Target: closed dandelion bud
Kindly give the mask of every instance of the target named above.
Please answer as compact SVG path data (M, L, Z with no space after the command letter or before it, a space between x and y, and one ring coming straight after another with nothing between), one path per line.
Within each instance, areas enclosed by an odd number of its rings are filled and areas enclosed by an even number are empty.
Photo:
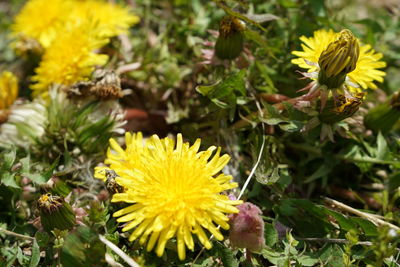
M245 248L253 252L257 252L261 251L265 244L264 233L264 222L261 217L262 211L255 205L249 202L246 202L236 207L239 209L239 213L237 214L230 215L230 231L229 238L231 243L233 247L241 248Z
M392 96L390 101L377 106L370 110L364 119L364 123L366 127L376 132L380 131L384 134L388 133L400 118L400 92L397 92Z
M337 40L331 42L325 50L321 54L318 62L320 69L318 80L319 84L327 86L329 89L338 88L344 83L346 78L346 74L352 72L356 67L360 51L358 41L349 30L342 30L339 34Z
M350 97L347 97L343 95L339 95L336 99L332 98L328 100L326 106L318 116L319 120L323 123L329 124L333 124L340 121L352 116L359 108L363 100L364 94L360 93Z
M63 197L52 195L48 193L41 196L38 201L38 204L40 212L41 223L45 231L49 232L55 229L64 230L72 229L73 226L75 226L76 222L75 214L69 204L65 202Z
M243 49L244 38L243 33L245 27L243 22L237 18L228 16L222 19L220 23L219 36L216 42L215 47L215 54L221 59L226 59L230 60L234 59L239 56L239 55Z

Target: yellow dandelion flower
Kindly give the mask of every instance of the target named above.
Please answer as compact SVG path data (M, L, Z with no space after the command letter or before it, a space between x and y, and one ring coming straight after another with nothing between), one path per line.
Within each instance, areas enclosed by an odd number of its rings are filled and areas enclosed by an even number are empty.
M128 28L134 24L138 23L139 18L131 13L129 9L124 7L103 1L97 0L85 0L81 1L73 0L30 0L16 17L13 27L13 35L22 41L28 37L37 40L44 48L48 48L55 39L64 34L65 23L72 23L77 27L81 24L89 20L96 22L102 37L111 37L126 32ZM18 41L14 45L18 48Z
M129 9L122 6L115 5L115 4L97 0L89 0L80 2L73 11L71 15L71 19L77 21L77 23L83 19L90 19L96 22L98 27L100 31L101 36L108 37L112 37L126 32L129 28L131 26L139 22L139 17L138 17L131 13Z
M24 39L26 37L35 39L45 48L49 47L53 40L55 40L60 31L60 29L72 10L74 1L66 0L30 0L25 5L20 12L15 18L15 22L12 27L14 36L22 35Z
M35 96L40 95L47 100L48 96L48 87L54 84L59 85L70 85L87 78L92 73L96 66L102 66L107 63L108 55L98 54L94 50L101 48L109 41L105 38L99 38L98 31L93 23L88 22L77 27L71 26L71 28L66 27L65 32L55 40L49 48L45 52L39 66L35 69L36 75L31 79L35 82L31 87Z
M6 71L5 71L0 74L0 110L5 110L7 109L13 104L17 97L18 93L18 81L16 76L10 72Z
M122 231L128 231L135 228L128 240L132 241L138 239L140 244L148 243L146 247L149 252L155 247L155 253L162 257L167 241L176 237L178 255L181 260L185 259L187 249L194 250L193 234L197 235L200 242L209 250L212 245L205 230L214 235L216 239L222 240L223 236L219 230L218 225L225 229L229 228L227 213L238 213L238 209L234 206L243 203L238 200L231 200L221 192L237 187L236 183L229 182L233 178L220 172L230 159L228 155L220 155L220 149L213 146L204 151L198 152L202 140L198 139L192 146L182 141L182 136L178 134L176 143L170 138L160 139L155 135L145 142L140 133L131 135L126 133L126 150L122 149L112 138L110 142L110 148L105 162L109 167L98 167L95 172L95 177L105 180L107 171L111 169L117 174L116 181L125 188L125 192L114 194L112 202L121 202L132 203L132 205L117 211L114 215L118 222L127 222ZM216 151L212 158L212 153Z
M358 53L355 69L353 65L347 68L351 71L347 75L350 82L360 86L364 89L370 88L373 89L377 88L374 82L383 82L383 77L385 76L385 72L377 69L386 67L386 63L379 60L384 56L380 53L377 53L372 49L370 45L359 45L359 51L354 50L354 55ZM303 42L302 47L303 51L294 51L291 53L299 57L292 60L292 62L300 67L308 70L308 72L315 72L320 70L320 67L318 63L321 63L320 58L325 50L326 52L329 46L334 43L340 41L341 37L349 33L347 29L339 33L336 33L331 30L327 31L322 29L314 32L314 37L309 37L301 36L300 39ZM350 46L358 49L358 40L355 42L351 41L352 46ZM349 61L342 61L347 65ZM317 79L316 74L312 78ZM345 69L344 65L342 69Z

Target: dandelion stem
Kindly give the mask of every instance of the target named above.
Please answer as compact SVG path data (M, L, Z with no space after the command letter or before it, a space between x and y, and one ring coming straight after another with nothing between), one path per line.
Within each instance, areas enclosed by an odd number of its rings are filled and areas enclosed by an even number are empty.
M0 227L0 232L2 232L6 234L7 235L9 235L14 236L19 238L32 240L34 239L33 237L20 234L14 232L1 228Z
M129 266L134 267L140 267L140 265L135 262L135 261L119 248L114 244L101 235L99 235L99 239L114 252L124 260Z
M302 241L316 242L331 243L346 244L350 243L350 241L346 239L330 238L299 238L297 237L294 239ZM368 241L360 241L355 244L357 245L372 246L373 244L372 242ZM396 248L397 251L400 251L400 248Z
M400 230L400 228L397 226L376 217L372 214L360 211L342 203L338 201L331 199L327 197L322 198L328 203L335 206L340 209L356 215L364 218L368 220L369 220L376 225L385 225L396 230Z

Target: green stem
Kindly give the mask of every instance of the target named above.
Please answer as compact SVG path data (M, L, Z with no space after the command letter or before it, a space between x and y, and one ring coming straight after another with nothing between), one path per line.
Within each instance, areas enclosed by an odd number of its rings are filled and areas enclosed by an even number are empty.
M14 236L19 238L32 240L35 238L28 236L27 236L20 234L10 231L6 230L7 229L0 228L0 232L2 232L6 234L7 235L9 235Z

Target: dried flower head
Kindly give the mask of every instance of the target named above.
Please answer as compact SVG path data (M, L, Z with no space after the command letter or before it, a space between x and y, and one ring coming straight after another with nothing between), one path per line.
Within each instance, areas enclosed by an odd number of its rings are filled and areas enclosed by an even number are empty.
M260 252L265 245L264 232L264 222L261 217L262 211L255 205L249 202L246 202L236 207L239 209L239 213L237 214L230 215L230 222L231 227L230 231L229 238L233 247L245 248L253 252Z

